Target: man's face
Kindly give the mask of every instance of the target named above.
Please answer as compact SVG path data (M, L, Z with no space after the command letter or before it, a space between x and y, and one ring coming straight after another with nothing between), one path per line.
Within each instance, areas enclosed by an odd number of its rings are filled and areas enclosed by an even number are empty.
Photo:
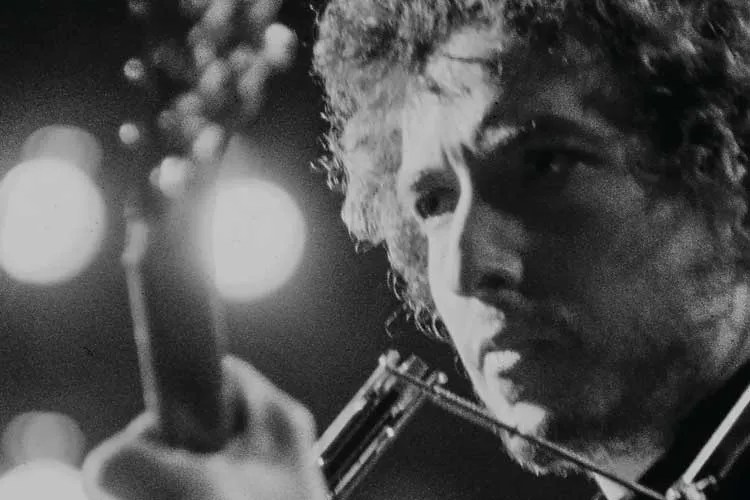
M745 288L736 283L734 258L717 241L705 215L680 196L648 197L629 169L654 157L647 140L625 125L636 101L603 62L595 60L582 46L571 44L558 54L505 44L501 69L488 62L501 43L480 32L467 30L453 36L433 55L425 70L425 81L413 88L404 112L403 161L398 180L399 200L414 214L427 241L429 281L435 304L479 396L501 420L594 455L643 438L662 447L675 420L737 366ZM551 464L519 440L507 440L510 450L521 460L543 467Z

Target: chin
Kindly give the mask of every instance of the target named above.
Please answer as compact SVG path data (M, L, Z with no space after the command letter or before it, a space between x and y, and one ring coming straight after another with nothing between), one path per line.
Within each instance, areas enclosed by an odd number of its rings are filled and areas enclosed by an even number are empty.
M549 410L543 406L523 401L510 402L501 398L491 401L487 401L488 406L499 420L515 427L525 434L540 438L550 439L549 435L550 423L552 419ZM556 459L545 450L533 445L525 439L504 432L500 434L506 450L513 460L517 462L526 469L536 474L544 474L558 472L559 466Z
M505 434L503 440L506 450L512 459L527 471L537 475L545 475L552 474L560 476L566 476L573 472L577 472L578 468L574 465L561 459L544 449L537 447L518 437Z
M566 447L572 451L590 458L590 451L598 446L593 443L583 443L579 437L588 434L579 417L560 415L541 404L525 401L518 401L511 403L506 400L488 401L488 406L498 419L512 425L525 434L544 439ZM507 451L511 458L527 470L537 475L552 474L563 476L579 470L576 466L541 448L520 437L504 432L501 437Z

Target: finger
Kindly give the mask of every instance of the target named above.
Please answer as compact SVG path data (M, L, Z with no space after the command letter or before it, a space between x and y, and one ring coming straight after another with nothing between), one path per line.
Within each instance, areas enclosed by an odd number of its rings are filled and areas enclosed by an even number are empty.
M309 459L316 436L316 428L313 415L308 409L290 398L285 400L277 400L270 404L267 413L267 425L270 434L282 456L286 461L301 466L306 466L313 462Z
M105 441L91 451L84 460L82 467L82 474L87 497L93 500L107 500L111 499L126 500L135 499L142 493L136 485L126 491L124 487L125 479L121 473L119 463L122 459L121 451L135 439L145 439L152 440L156 432L155 420L151 414L143 414L137 418L125 429Z
M83 467L84 484L87 494L93 500L185 500L213 498L212 482L207 479L203 470L189 452L170 448L162 444L158 427L151 415L146 414L137 419L123 431L105 442L91 452L84 462Z
M244 453L250 452L268 459L289 462L299 462L307 457L315 436L315 425L311 414L306 408L276 387L247 363L232 357L227 357L223 364L227 380L236 391L236 396L239 406L238 410L245 414L245 429L230 447L230 453L237 453L237 458L241 458Z

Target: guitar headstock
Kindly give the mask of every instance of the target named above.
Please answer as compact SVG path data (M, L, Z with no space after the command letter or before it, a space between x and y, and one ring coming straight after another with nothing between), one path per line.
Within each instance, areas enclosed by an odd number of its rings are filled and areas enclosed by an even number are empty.
M186 177L193 180L212 173L205 168L214 165L224 152L228 139L235 130L256 118L261 108L269 78L291 66L296 48L296 39L292 30L274 22L282 0L130 0L128 4L131 13L141 27L144 44L141 56L128 60L123 67L124 76L141 90L153 111L148 119L124 123L120 131L121 141L128 147L148 148L160 158L170 157L173 168L178 157L190 171Z
M271 0L129 0L130 9L143 31L144 48L141 56L125 62L124 76L140 89L152 112L144 119L121 125L120 140L135 153L134 161L152 171L142 176L126 206L126 243L123 257L146 406L157 415L162 436L168 444L202 452L220 449L236 424L232 401L226 399L220 361L224 348L220 307L209 284L208 270L201 269L200 245L196 244L203 195L211 186L230 135L237 127L257 117L269 77L291 65L296 39L291 31L273 22L281 1Z

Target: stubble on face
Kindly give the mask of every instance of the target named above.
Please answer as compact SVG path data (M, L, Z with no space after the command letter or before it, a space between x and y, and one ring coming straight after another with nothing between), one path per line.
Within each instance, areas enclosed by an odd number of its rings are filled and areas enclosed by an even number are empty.
M654 221L651 232L637 233L647 240L662 240L628 265L604 258L589 270L581 269L582 277L588 280L587 295L569 306L577 352L544 352L535 354L551 357L508 377L512 382L495 383L475 373L478 394L501 420L509 420L523 430L564 445L602 465L631 463L636 477L671 445L676 425L698 401L721 385L748 357L746 326L747 288L738 271L734 253L716 244L708 221L698 213L688 217L691 208L685 206L673 211L672 229L666 237L654 230L662 226ZM519 463L538 473L566 473L572 466L518 438L504 437L507 450ZM683 204L676 201L664 201L674 208ZM633 245L635 234L621 245ZM644 212L641 219L649 222L650 212ZM561 365L559 357L568 357Z
M437 307L481 399L499 418L527 432L551 439L601 462L643 457L641 463L653 458L670 443L672 427L700 397L722 382L748 353L737 355L745 320L746 291L737 278L736 260L729 250L717 244L707 216L678 196L647 201L645 192L629 174L629 162L649 161L646 137L632 149L633 135L613 125L602 164L593 169L582 169L549 216L559 218L557 228L527 217L523 205L510 215L527 226L532 244L523 253L524 276L529 284L529 298L556 302L569 318L549 327L568 337L552 347L520 350L520 361L503 376L488 375L477 367L477 343L501 322L510 336L536 321L506 321L501 310L470 290L454 291L445 285L446 258L452 228L427 231L431 290ZM419 110L413 111L404 134L423 146L411 156L431 155L428 163L432 169L447 158L455 163L441 168L470 180L475 173L446 152L457 148L451 141L470 144L471 138L484 137L479 129L487 119L467 116L493 107L494 119L507 120L509 130L532 121L540 113L552 112L601 130L602 114L586 114L583 91L595 85L616 87L607 65L582 56L577 45L575 57L566 57L566 63L550 62L548 54L509 54L505 60L523 60L522 66L505 68L493 75L450 58L438 58L435 71L451 80L453 88L465 90L457 104L444 97L428 108L429 123L419 121ZM538 471L564 470L567 466L518 439L506 439L507 448L518 461ZM471 37L485 35L467 33L445 45L443 52L464 50L463 59L470 60L472 47L486 47L486 43L471 44ZM501 248L506 237L500 229L486 241ZM625 108L610 109L612 116L623 116ZM573 60L585 66L578 74ZM549 210L540 204L533 213ZM565 74L553 73L557 68L565 68ZM434 148L436 138L446 144ZM509 215L497 209L498 218ZM451 135L451 119L457 127ZM634 106L632 101L617 106ZM559 214L571 214L569 221Z

